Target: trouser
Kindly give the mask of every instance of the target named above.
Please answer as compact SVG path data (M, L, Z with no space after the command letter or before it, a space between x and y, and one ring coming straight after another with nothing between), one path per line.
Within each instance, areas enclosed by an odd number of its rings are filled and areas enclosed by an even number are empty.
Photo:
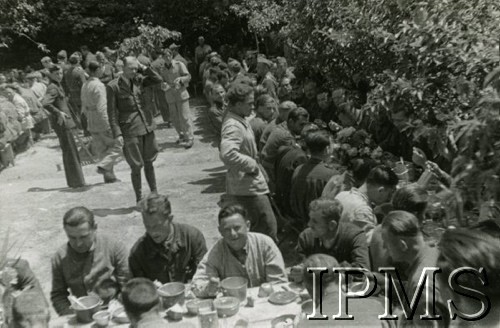
M250 231L262 233L267 235L277 242L277 221L270 201L269 194L263 195L246 196L232 195L226 195L223 206L226 206L232 204L240 204L247 212L251 225Z
M142 189L141 170L144 166L145 176L151 192L156 192L157 188L154 168L153 163L157 156L158 152L158 147L156 141L154 132L151 132L145 135L134 137L124 137L124 145L123 150L124 156L131 169L131 178L137 202L142 198Z
M161 115L164 122L170 122L170 115L169 111L168 104L165 97L165 93L166 92L161 89L161 85L155 85L154 88L155 99L156 105L159 110Z
M63 159L63 163L66 180L69 187L76 188L81 187L85 185L85 181L81 165L77 146L75 142L74 137L71 130L67 128L62 127L53 120L51 122L55 132L59 140L60 146L62 151Z
M172 122L176 130L180 137L186 140L191 140L194 138L193 131L193 126L189 104L188 98L187 100L170 103L168 105Z
M112 133L109 129L108 131L98 132L92 132L92 148L95 153L100 160L97 166L107 171L112 171L117 159L121 156L123 144L117 140L113 138Z

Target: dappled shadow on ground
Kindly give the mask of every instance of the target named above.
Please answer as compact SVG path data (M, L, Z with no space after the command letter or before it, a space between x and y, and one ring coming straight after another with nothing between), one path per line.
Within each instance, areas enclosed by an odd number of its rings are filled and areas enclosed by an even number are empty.
M200 106L196 108L197 114L194 120L195 130L194 134L200 137L200 141L204 143L209 143L212 147L217 148L218 146L217 141L217 137L208 117L208 106Z
M89 191L95 187L101 186L106 184L103 182L99 183L98 183L91 185L87 185L82 187L76 188L65 187L55 188L47 188L35 187L29 188L27 192L51 192L55 191L71 193L77 193Z
M133 212L138 210L136 206L130 206L132 207L122 208L118 208L112 209L108 208L92 209L92 211L95 215L99 217L103 217L121 215L125 215L133 213Z
M203 194L221 193L225 192L226 187L225 184L225 172L221 172L217 173L211 173L208 178L206 178L191 182L188 182L189 184L194 185L207 185L207 187L203 190L200 192Z
M224 165L218 167L207 169L203 169L204 172L218 172L225 171L226 169Z

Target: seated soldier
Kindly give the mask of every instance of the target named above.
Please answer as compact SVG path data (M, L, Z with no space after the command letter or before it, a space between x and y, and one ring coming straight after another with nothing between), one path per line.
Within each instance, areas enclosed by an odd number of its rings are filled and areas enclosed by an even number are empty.
M336 200L321 198L311 202L309 216L310 216L309 227L300 234L296 249L298 253L305 258L318 253L331 255L338 259L342 267L359 267L369 269L370 267L368 247L365 236L362 230L351 223L341 221L342 205ZM303 265L292 267L291 274L293 280L299 282L303 279L301 274Z
M52 258L52 280L51 301L58 315L72 314L68 298L70 289L72 295L78 297L85 296L92 292L99 292L98 288L102 282L112 278L122 286L129 279L129 273L125 245L97 233L97 226L92 212L84 207L74 207L63 216L63 224L65 232L68 238L68 242L60 248Z
M328 320L309 320L306 318L301 318L297 327L382 327L387 328L396 326L394 321L386 320L379 320L378 317L384 313L384 308L383 299L374 297L366 298L357 298L349 299L346 305L346 297L340 297L339 274L331 272L332 268L343 267L334 257L324 254L314 254L305 260L303 270L304 280L304 284L308 292L311 297L316 296L315 304L316 306L316 316L326 315ZM347 311L348 314L354 317L350 320L333 320L332 315L338 315L340 306L339 301L342 300L342 309ZM313 279L313 274L308 272L308 268L327 268L328 272L321 275L322 282L318 279ZM314 294L313 290L317 291Z
M219 214L219 231L223 238L216 242L200 263L193 279L192 290L197 297L208 297L217 295L220 281L228 277L237 276L248 278L248 287L260 286L264 282L272 283L287 282L283 257L279 249L271 238L259 233L249 232L250 226L246 211L241 205L231 205L222 209Z
M166 196L153 193L142 200L140 204L146 234L137 241L131 251L129 258L130 271L133 277L144 277L153 281L157 280L162 283L175 282L187 283L192 277L199 263L207 251L205 240L202 233L196 228L182 223L174 223L170 202Z
M408 281L403 285L406 287L405 291L411 299L419 286L419 281L423 273L425 268L430 268L437 267L437 262L439 251L436 247L431 247L425 242L418 218L414 215L405 211L391 211L384 219L382 223L382 237L386 251L386 256L391 258L398 264L396 268L404 267L404 271L400 273L403 280ZM425 313L428 308L426 302L427 297L421 297L418 303L413 322L408 322L411 325L425 326L430 320L419 320L418 318ZM442 306L446 307L442 300L440 290L436 287L430 287L434 292L435 304L440 306L437 311L442 310ZM435 284L434 279L428 278L431 284ZM446 313L440 313L446 316Z
M139 328L154 328L167 327L168 323L164 320L162 318L160 314L160 299L155 286L151 281L145 278L134 278L127 283L123 289L122 296L123 305L126 313L131 323L130 327Z
M321 197L324 188L331 177L338 172L325 163L329 156L328 150L330 143L330 136L328 132L323 130L309 132L305 137L305 141L310 157L307 162L297 167L294 172L291 182L290 197L290 201L291 211L302 231L309 220L309 206L312 201Z

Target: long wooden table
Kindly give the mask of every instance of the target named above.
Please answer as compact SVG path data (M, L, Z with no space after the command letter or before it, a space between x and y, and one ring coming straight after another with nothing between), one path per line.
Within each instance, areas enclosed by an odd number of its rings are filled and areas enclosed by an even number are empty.
M271 321L276 317L287 314L298 315L301 310L300 297L297 298L297 301L284 305L276 305L269 303L267 298L258 298L258 287L247 289L247 295L255 298L254 307L240 307L239 312L234 316L226 318L219 318L219 327L224 328L233 328L238 320L243 319L249 322L249 327L271 327ZM94 323L86 324L78 323L74 315L58 317L50 322L50 327L57 328L93 328L97 327ZM168 327L187 328L189 327L196 328L200 327L199 318L185 313L181 321L176 321L166 320L169 322ZM297 286L290 283L273 285L275 291L283 290L283 286L287 286L292 287L295 291ZM108 327L129 327L129 324L117 324L111 321Z

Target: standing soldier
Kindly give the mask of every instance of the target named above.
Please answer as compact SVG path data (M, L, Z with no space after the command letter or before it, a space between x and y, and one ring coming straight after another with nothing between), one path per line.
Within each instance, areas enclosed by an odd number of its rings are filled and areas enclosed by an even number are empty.
M131 169L131 178L137 202L142 199L142 189L141 170L144 165L145 176L152 193L157 191L156 181L153 163L157 156L158 150L154 132L155 126L153 113L145 107L144 95L143 91L145 87L161 83L161 76L150 68L143 65L134 57L125 57L124 61L123 73L116 79L107 84L107 98L109 119L114 139L123 139L124 144L123 151L125 158Z
M64 169L68 187L76 188L84 186L85 182L81 166L77 147L71 130L75 128L75 124L70 113L66 97L63 89L61 83L63 76L63 72L61 67L57 65L53 65L48 70L49 84L45 95L42 102L43 106L50 114L51 125L56 133L59 141L62 152Z
M162 75L164 82L165 94L172 121L176 130L179 135L178 143L182 145L187 149L193 146L194 139L192 121L189 105L189 95L187 88L191 78L191 76L186 67L182 62L177 61L172 59L172 53L169 49L165 49L163 58L165 62L165 66L162 71Z
M70 109L72 112L73 118L80 129L87 131L86 117L82 117L81 106L81 89L86 80L85 72L84 71L80 64L79 56L72 54L69 59L69 62L72 66L64 72L64 79L66 90L69 100Z
M88 122L88 129L92 136L92 147L101 159L97 166L97 172L103 175L104 183L112 183L118 181L113 170L115 162L121 155L121 149L123 146L123 138L113 138L108 117L106 88L104 84L100 79L103 73L104 67L95 61L91 61L88 65L89 78L82 87L81 95L82 103L82 112L86 115Z

